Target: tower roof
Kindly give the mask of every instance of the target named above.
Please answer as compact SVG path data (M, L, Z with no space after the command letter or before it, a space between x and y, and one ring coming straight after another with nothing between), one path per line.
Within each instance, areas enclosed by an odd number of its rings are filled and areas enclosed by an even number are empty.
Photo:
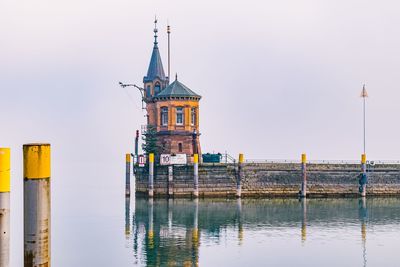
M160 54L158 47L157 36L158 29L157 28L157 19L155 20L154 37L154 44L150 62L148 69L147 74L144 78L144 82L152 81L157 78L158 78L163 81L166 80L165 72L164 71Z
M155 98L168 97L193 97L199 99L201 98L201 96L197 94L180 82L179 82L176 77L176 80L163 90L155 96Z

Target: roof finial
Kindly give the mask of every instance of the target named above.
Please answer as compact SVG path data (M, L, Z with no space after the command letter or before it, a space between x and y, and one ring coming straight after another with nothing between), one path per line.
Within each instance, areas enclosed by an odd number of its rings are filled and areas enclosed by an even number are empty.
M178 80L178 76L176 72L175 78L176 82Z
M157 33L158 32L157 25L157 18L155 15L154 25L155 23L154 34L154 40L155 38L154 43L154 44L156 47L158 43L157 40L157 36L158 38Z

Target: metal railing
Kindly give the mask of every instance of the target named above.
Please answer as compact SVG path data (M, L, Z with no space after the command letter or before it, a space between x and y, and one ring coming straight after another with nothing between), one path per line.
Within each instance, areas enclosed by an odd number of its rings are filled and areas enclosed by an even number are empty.
M285 163L300 164L302 160L284 159L247 159L246 158L245 163ZM307 160L308 165L309 164L361 164L360 160ZM377 165L375 164L384 165L391 165L400 164L400 160L371 160L367 161L368 166L369 165Z

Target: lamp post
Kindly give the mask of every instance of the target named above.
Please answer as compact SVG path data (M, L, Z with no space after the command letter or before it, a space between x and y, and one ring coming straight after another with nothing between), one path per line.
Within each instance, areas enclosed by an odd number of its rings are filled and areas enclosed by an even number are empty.
M366 112L365 108L366 104L366 99L368 96L367 92L365 88L365 83L362 90L361 95L363 99L363 153L361 157L361 163L362 173L360 177L359 183L360 187L359 186L359 191L362 197L366 197L366 185L368 182L367 172L366 155Z
M368 96L368 94L365 87L365 83L363 86L363 88L361 94L362 99L363 97L363 154L366 154L366 99Z

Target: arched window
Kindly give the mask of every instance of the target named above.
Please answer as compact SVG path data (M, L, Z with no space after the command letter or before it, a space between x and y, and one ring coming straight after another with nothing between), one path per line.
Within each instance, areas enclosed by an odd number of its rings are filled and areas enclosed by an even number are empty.
M191 108L191 124L192 126L196 124L196 108Z
M161 110L161 125L163 126L167 126L168 124L168 107L162 107Z
M178 143L178 150L179 152L183 152L183 150L182 143Z
M149 85L147 85L146 90L146 97L151 97L151 86Z
M176 125L183 125L183 107L177 107L176 110Z
M154 95L156 95L160 92L161 88L160 87L160 83L158 82L156 82L154 89Z

